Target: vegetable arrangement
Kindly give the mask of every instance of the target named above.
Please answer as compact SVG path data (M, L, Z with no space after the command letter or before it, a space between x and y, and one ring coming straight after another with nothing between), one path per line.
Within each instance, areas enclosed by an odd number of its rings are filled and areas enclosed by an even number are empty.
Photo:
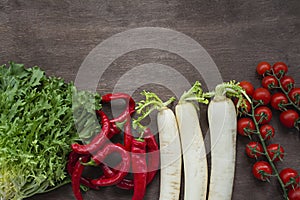
M240 85L252 99L250 101L246 100L245 106L239 110L240 116L237 125L238 133L243 136L248 136L251 140L246 147L246 154L251 158L259 160L252 166L252 173L258 180L267 181L273 177L277 178L283 192L284 199L295 200L300 199L299 186L299 176L297 171L291 168L284 168L279 172L276 166L276 162L284 160L285 150L280 144L274 143L271 141L275 134L275 130L270 123L273 115L271 110L268 105L270 104L273 109L281 111L280 118L281 123L288 128L296 127L299 131L299 114L298 116L300 94L295 87L293 78L286 75L288 68L284 63L280 62L275 63L272 67L268 62L260 62L257 66L256 70L258 74L263 76L262 83L263 87L255 89L251 83L243 80Z
M11 200L16 200L26 198L39 193L47 192L67 183L71 181L65 170L68 155L71 150L70 144L76 140L78 136L73 117L74 112L79 115L84 115L85 121L82 121L82 127L85 126L81 131L83 135L89 136L99 130L99 125L91 123L94 110L100 108L100 95L77 91L72 83L65 83L62 79L51 77L46 77L43 71L39 67L26 68L22 65L11 62L8 66L4 65L0 66L0 171L0 199ZM76 103L72 102L72 98L75 94L77 98ZM95 101L87 101L87 99L92 99Z
M118 93L112 94L110 93L102 96L102 104L109 103L114 100L123 99L126 103L126 107L120 115L110 120L102 109L96 111L99 118L102 129L99 133L91 137L86 144L82 143L73 143L71 146L73 151L70 153L67 170L72 178L72 187L75 198L79 200L83 198L80 190L82 185L88 188L97 190L101 187L110 186L116 186L122 189L134 191L132 199L135 200L143 199L146 191L146 186L152 181L156 174L159 167L159 148L155 138L150 129L141 125L138 120L130 119L135 111L135 102L129 95L122 93ZM84 177L83 173L85 166L95 166L100 167L103 173L96 178ZM122 160L113 166L105 161L108 157L115 153L119 154ZM123 144L113 142L113 136L123 133ZM131 167L133 175L133 180L126 178L130 171ZM133 129L141 132L135 136L132 127Z
M177 121L176 123L174 114L166 105L170 103L171 99L165 103L155 94L150 92L142 92L146 99L138 107L140 112L144 110L142 118L150 114L153 110L158 109L157 121L160 139L161 168L160 199L179 199L181 176L181 151L183 155L185 184L184 199L207 199L208 170L205 147L197 113L197 107L194 102L208 103L207 98L215 97L209 104L208 111L208 115L212 145L211 150L212 163L208 199L231 199L232 193L235 167L236 143L236 120L237 113L234 105L230 98L237 97L241 103L244 97L249 98L244 90L236 83L234 81L221 84L216 87L215 91L207 93L203 93L199 82L196 82L191 89L183 94L175 108Z
M113 177L115 169L106 166L103 160L109 153L102 153L107 149L105 132L103 128L104 126L106 131L110 129L102 123L102 132L93 139L87 144L73 144L72 148L75 153L83 155L77 157L77 162L82 164L77 166L79 167L79 175L74 171L72 175L74 196L78 199L82 199L79 184L80 183L93 189L103 186L115 185L124 189L133 189L134 193L132 199L143 199L148 181L147 167L153 164L150 157L147 165L145 161L145 143L143 138L150 129L141 124L141 121L151 114L154 110L158 110L157 119L157 123L159 132L160 160L161 173L160 182L160 195L159 199L179 199L181 182L182 159L181 155L183 155L184 172L185 182L185 190L184 195L185 199L207 199L208 170L205 147L201 128L199 123L197 102L208 104L207 98L215 97L209 104L208 115L210 127L211 125L212 157L212 171L210 179L210 190L208 195L208 199L231 199L235 166L236 132L236 120L237 113L234 105L230 98L237 97L242 103L243 96L248 97L243 89L237 83L233 82L224 83L217 86L215 91L208 93L203 93L199 82L196 82L190 90L184 93L175 108L176 116L167 106L176 99L170 98L168 101L164 102L154 93L144 91L141 93L146 99L137 103L136 112L139 116L130 123L130 112L127 113L125 124L124 133L128 133L127 129L133 128L143 133L136 139L131 138L131 161L128 161L122 157L122 162L116 166L125 165L128 167L128 163L131 162L131 166L134 171L130 187L125 184L130 184L130 180L124 179L124 176L120 176L109 184L101 184L102 180L108 177ZM82 177L82 169L84 165L95 164L103 168L103 175L97 180L91 180ZM98 147L90 149L97 154L104 155L101 159L97 159L89 153L84 151L78 152L77 146L88 147L96 143ZM116 144L108 143L112 146L125 147L120 144ZM86 155L92 159L88 162L84 160ZM127 173L128 168L119 171ZM124 134L124 143L126 140L126 134ZM116 120L111 119L109 124ZM157 146L154 139L152 139L153 143ZM133 153L140 152L138 156ZM221 126L215 122L221 122ZM155 170L151 177L155 176ZM136 145L140 146L136 150ZM157 154L154 158L159 158Z
M160 200L179 199L180 193L182 168L184 171L184 199L190 199L231 200L233 188L236 156L236 134L249 137L251 141L246 146L245 152L251 159L257 159L252 168L253 176L260 180L267 181L273 177L277 178L283 192L284 199L295 200L300 198L299 176L297 171L291 168L277 169L276 162L284 160L285 150L280 144L270 142L275 135L275 129L270 123L273 116L271 108L279 110L281 123L288 128L294 127L299 130L300 92L291 76L287 75L288 67L282 62L275 63L272 67L268 62L260 62L256 69L258 74L263 76L262 87L255 89L250 82L244 81L238 83L234 81L226 82L217 85L214 91L203 93L200 82L195 82L191 89L183 93L174 109L175 113L168 106L176 100L172 97L164 103L155 93L143 91L141 94L146 98L137 103L126 93L110 93L102 96L84 91L77 91L72 83L65 83L62 79L45 76L43 71L36 67L26 69L21 65L12 63L8 66L0 66L0 160L0 199L22 199L38 193L46 192L71 182L74 195L77 200L83 200L81 190L89 189L98 190L102 187L115 186L121 189L133 191L132 200L142 200L146 192L147 185L150 184L160 168ZM200 111L199 103L208 104L207 114L210 133L211 175L208 174L207 150L205 146L198 115ZM110 119L101 106L120 99L126 102L125 110L118 116ZM157 120L159 143L149 128L141 122L157 109ZM84 172L90 166L97 168L97 177L88 177ZM121 141L114 140L121 137ZM107 160L114 160L113 164Z

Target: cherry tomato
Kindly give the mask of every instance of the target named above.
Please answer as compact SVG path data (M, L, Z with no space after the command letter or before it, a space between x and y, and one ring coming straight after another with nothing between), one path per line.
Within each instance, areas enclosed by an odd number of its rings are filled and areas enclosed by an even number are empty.
M271 144L267 146L267 151L271 159L276 162L277 161L282 160L284 156L284 150L282 146L278 144Z
M282 87L285 91L289 91L290 90L294 87L295 83L295 80L290 76L283 76L280 80L280 82L282 86Z
M294 127L296 122L299 118L299 114L296 111L292 110L285 110L287 111L283 111L280 115L280 121L285 127L290 128Z
M280 175L280 177L285 185L290 189L294 188L295 187L299 184L300 179L297 171L291 168L286 168L282 170L279 175Z
M265 76L262 80L262 86L267 89L271 89L275 86L278 86L278 82L276 78L273 76Z
M254 86L252 85L253 84L247 81L241 81L239 84L245 91L247 95L252 96L254 92Z
M264 106L259 106L261 107L257 107L254 111L256 121L260 124L265 124L269 123L272 118L272 112L268 107Z
M267 62L261 61L263 62L261 62L257 65L256 70L259 75L264 75L266 72L271 70L271 65Z
M297 187L297 188L289 190L288 196L289 200L300 200L300 187Z
M273 94L271 98L271 105L274 109L278 110L282 110L282 109L281 105L289 103L288 102L288 98L285 96L286 95L280 92Z
M258 142L250 141L252 142L250 142L246 145L246 149L245 150L247 155L251 158L256 158L261 156L263 151L263 149L262 145Z
M275 131L274 127L269 124L265 124L261 126L260 129L260 133L262 137L264 140L268 140L274 137L275 133Z
M275 73L278 77L282 74L283 75L287 73L288 69L287 65L285 63L281 62L277 62L273 65L272 69L273 68L274 75Z
M252 168L252 172L255 177L260 180L265 181L269 178L270 175L272 175L272 168L268 162L264 161L259 161L255 163Z
M271 95L269 91L267 89L263 88L258 88L254 91L253 98L255 100L263 103L263 105L267 105L270 101L271 99Z
M255 129L255 125L252 119L248 118L244 117L246 118L240 118L237 123L237 130L240 135L245 136L251 135L253 133L250 131L254 131Z
M300 88L294 88L288 93L290 94L288 94L290 98L294 103L299 105L300 103Z

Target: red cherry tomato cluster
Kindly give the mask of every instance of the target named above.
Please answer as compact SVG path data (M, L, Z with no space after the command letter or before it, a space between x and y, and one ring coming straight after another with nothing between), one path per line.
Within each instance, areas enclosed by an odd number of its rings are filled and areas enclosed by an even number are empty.
M277 62L272 66L267 62L261 62L257 65L256 70L259 75L263 76L262 83L262 87L270 92L263 92L266 96L260 99L265 103L270 100L272 108L276 109L281 111L280 116L280 121L285 127L290 128L296 127L299 131L300 120L299 116L300 108L300 88L295 86L295 81L292 76L287 76L288 67L285 63L281 62ZM257 95L263 95L262 93ZM255 99L257 98L253 97Z
M132 133L131 115L135 112L135 102L129 95L122 93L109 94L102 96L102 104L109 103L114 100L121 99L125 100L127 105L125 110L117 117L112 119L109 119L102 109L97 111L96 112L101 122L102 131L92 138L92 139L88 144L74 143L71 145L72 151L69 156L69 159L67 165L67 171L71 177L73 193L77 200L82 200L83 198L80 189L82 185L91 189L97 190L101 187L112 186L116 186L122 189L133 190L133 195L132 199L142 199L145 193L146 187L153 179L156 175L159 164L159 148L156 140L149 128L144 129L143 138L135 139ZM96 166L102 170L102 172L98 178L90 178L84 176L84 168L89 165ZM123 131L115 124L117 123L123 124L124 128L123 144L113 142L112 138L116 135L120 134ZM119 154L121 158L121 162L119 162L113 166L107 166L106 160L114 155ZM128 179L126 178L130 170L132 168L133 179ZM149 154L146 152L152 152Z
M253 176L262 181L267 181L272 177L276 177L280 183L284 193L285 199L289 198L290 200L299 198L300 191L299 186L299 175L293 168L285 168L279 173L275 163L284 159L285 153L284 148L279 144L271 142L275 135L275 129L270 123L273 116L272 110L269 108L270 103L273 108L272 96L270 91L265 87L257 88L255 89L251 83L243 80L240 85L249 97L251 101L250 103L246 98L239 109L240 116L237 122L237 131L239 135L249 137L251 141L246 145L245 152L248 157L256 160L252 168ZM260 68L257 72L262 75L265 74L273 68L267 63L265 62L260 64ZM274 74L280 78L281 70L285 70L284 65L277 64L274 70ZM265 84L268 83L275 86L277 83L277 78L274 82L265 80Z

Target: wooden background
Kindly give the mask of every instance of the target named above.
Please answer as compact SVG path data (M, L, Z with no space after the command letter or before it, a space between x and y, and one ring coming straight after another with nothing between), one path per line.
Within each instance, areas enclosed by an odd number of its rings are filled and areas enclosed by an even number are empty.
M238 0L210 0L206 1L186 0L163 1L157 0L140 1L136 0L118 1L51 0L47 1L39 0L0 0L0 64L6 63L11 60L30 66L37 65L44 69L48 75L60 76L69 81L74 81L78 70L84 59L94 47L114 34L137 27L160 27L167 28L181 32L189 36L198 42L206 49L217 65L224 81L234 79L238 81L245 80L251 81L257 88L260 84L260 80L255 71L256 64L263 60L273 63L277 61L284 61L290 66L289 71L300 87L300 0L294 0ZM171 53L153 49L146 49L126 54L115 61L99 82L98 91L102 93L111 92L118 79L122 74L138 65L151 62L160 63L170 66L180 71L191 82L198 80L203 80L200 75L191 71L191 66L183 59ZM244 150L249 138L238 137L236 171L233 200L249 199L282 199L280 188L275 180L270 184L260 182L254 179L251 173L251 167L254 162L245 156ZM292 167L300 172L299 146L299 133L294 130L285 129L278 122L278 112L274 112L274 118L272 122L276 129L276 136L272 141L282 145L286 151L284 162L278 163L277 168ZM84 199L131 199L131 193L109 186L98 191L89 191L84 195ZM74 198L69 184L55 191L30 198L32 200L42 199L46 200L63 199L70 200ZM145 199L151 200L159 198L159 175L153 182L148 188ZM173 93L162 86L153 85L148 85L143 88L156 91L164 100ZM207 130L207 123L204 106L201 115L203 129ZM138 101L138 93L142 88L138 88L134 96Z

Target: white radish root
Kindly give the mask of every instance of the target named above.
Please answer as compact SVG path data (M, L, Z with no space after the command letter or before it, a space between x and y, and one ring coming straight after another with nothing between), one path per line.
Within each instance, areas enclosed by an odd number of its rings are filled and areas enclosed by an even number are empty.
M208 200L230 200L232 195L233 186L235 169L236 151L236 114L234 105L230 99L226 98L220 100L216 98L210 102L208 109L208 118L210 130L211 148L211 173L210 182L209 193Z
M232 196L235 172L236 153L237 121L237 114L235 106L230 98L233 97L238 98L238 105L245 100L245 98L251 101L243 89L234 81L223 83L217 86L214 93L214 99L209 103L208 110L208 120L210 132L211 148L211 170L208 200L230 200Z
M139 102L137 108L137 113L142 115L135 121L137 126L141 129L143 129L143 127L139 122L147 116L154 110L158 110L157 119L157 123L159 135L160 151L160 161L161 165L160 182L160 195L159 200L178 200L180 195L181 177L182 156L181 145L177 123L175 116L172 110L167 107L168 104L175 100L175 98L170 98L167 102L163 102L156 94L149 92L143 91L145 92L140 93L145 96L145 100Z
M207 193L208 171L207 161L206 156L206 152L203 138L196 109L194 104L188 102L184 102L177 105L176 108L176 116L179 129L182 148L184 168L184 177L185 181L184 192L184 200L205 200Z
M178 129L176 119L173 111L167 108L162 108L162 110L158 112L157 119L159 135L160 145L161 170L160 195L159 200L178 200L180 195L181 175L181 167L182 163L181 156L181 147Z

